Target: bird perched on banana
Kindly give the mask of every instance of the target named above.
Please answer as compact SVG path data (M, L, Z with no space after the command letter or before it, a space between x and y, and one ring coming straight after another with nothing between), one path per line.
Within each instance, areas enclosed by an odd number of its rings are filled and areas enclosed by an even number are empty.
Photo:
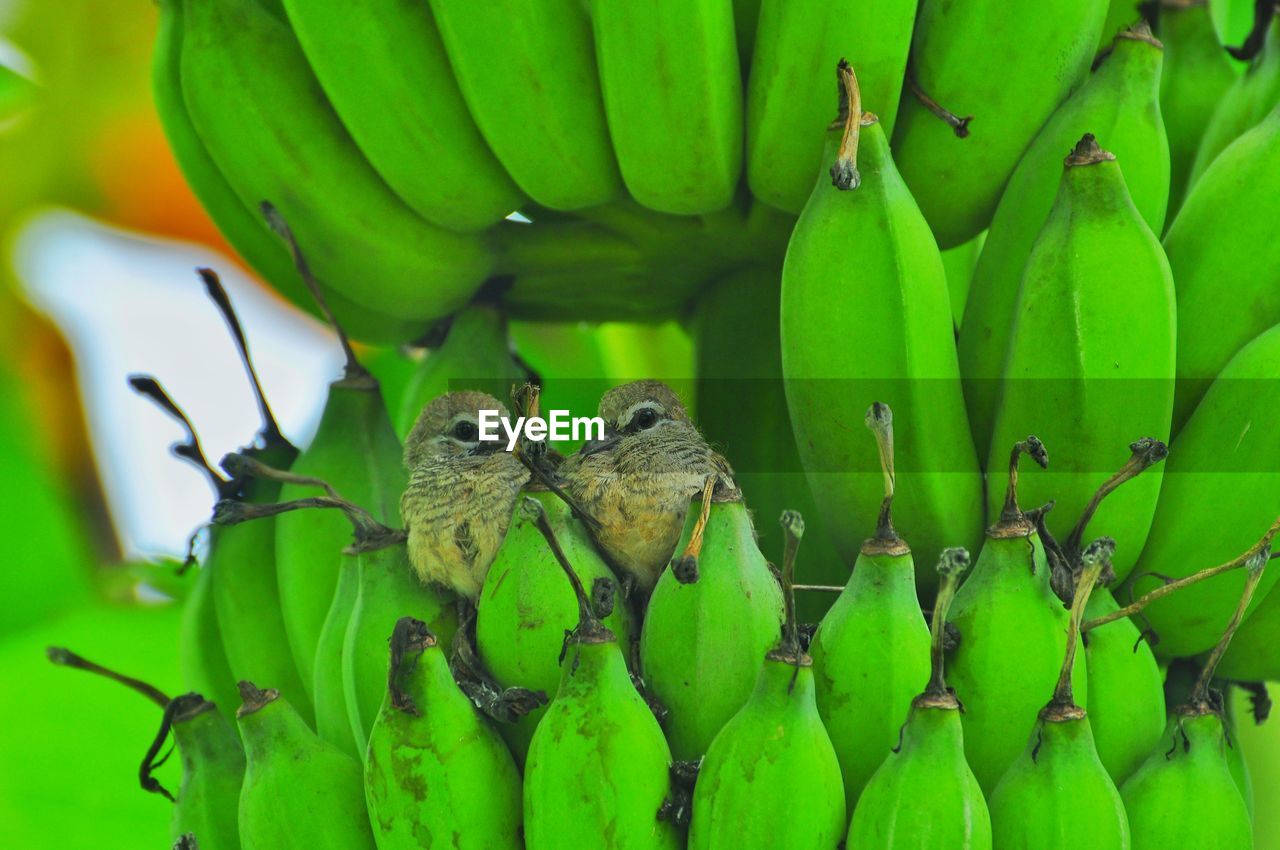
M518 494L529 479L529 471L514 453L504 451L502 442L480 440L479 410L495 410L505 418L508 409L493 396L479 391L451 392L435 399L423 409L405 441L404 462L409 472L409 483L401 499L401 515L406 526L408 554L414 571L422 581L446 586L473 602L478 598L488 570L506 534Z
M691 499L703 491L709 478L715 477L718 492L737 489L729 463L704 440L677 395L664 383L647 379L612 388L601 399L598 413L605 423L604 439L587 442L578 453L567 459L559 471L569 494L600 526L593 532L598 545L628 583L647 596L670 559L679 540Z

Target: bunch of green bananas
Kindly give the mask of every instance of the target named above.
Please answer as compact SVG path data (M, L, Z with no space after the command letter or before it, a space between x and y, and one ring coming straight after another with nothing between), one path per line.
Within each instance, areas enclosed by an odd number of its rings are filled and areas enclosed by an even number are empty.
M1079 0L1023 8L989 0L496 1L162 0L155 90L174 150L207 209L242 256L289 298L319 308L338 329L348 358L311 444L300 454L281 437L264 398L260 439L214 468L192 432L174 451L204 469L219 499L179 635L191 696L169 700L143 785L171 729L185 764L174 830L208 847L510 847L1065 848L1250 847L1252 794L1225 707L1233 694L1280 676L1280 573L1266 567L1280 523L1280 446L1266 426L1280 415L1280 245L1264 212L1280 192L1280 19L1271 0L1247 3L1255 24L1244 46L1225 51L1204 3ZM509 452L481 445L475 415L528 382L511 402L526 417L550 400L605 426L567 457L523 439ZM642 378L687 376L673 350L691 348L694 379L685 393ZM250 358L215 274L203 279ZM342 330L385 349L364 367ZM139 377L134 386L181 417L157 383ZM580 323L679 318L684 327Z

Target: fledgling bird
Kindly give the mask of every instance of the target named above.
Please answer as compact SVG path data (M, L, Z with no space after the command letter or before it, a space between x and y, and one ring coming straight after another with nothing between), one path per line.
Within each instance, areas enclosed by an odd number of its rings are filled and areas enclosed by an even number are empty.
M704 440L674 392L660 381L635 381L609 390L600 401L599 414L605 423L604 439L586 443L578 453L567 459L559 471L571 496L600 524L594 536L608 557L647 597L678 544L691 500L702 492L710 475L718 476L718 488L736 489L730 464Z
M507 408L492 395L468 390L439 396L424 408L405 441L404 460L410 480L401 500L401 515L406 528L409 560L421 580L447 586L473 603L478 597L490 566L506 534L520 490L529 479L529 472L516 455L504 450L503 441L481 441L479 429L479 410L497 410L502 417L508 416Z

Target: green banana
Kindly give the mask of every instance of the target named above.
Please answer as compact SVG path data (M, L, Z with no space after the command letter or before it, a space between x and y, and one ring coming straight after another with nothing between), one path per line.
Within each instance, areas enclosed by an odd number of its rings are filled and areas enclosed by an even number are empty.
M1238 630L1229 649L1219 665L1219 674L1226 679L1245 682L1272 681L1280 678L1280 594L1269 593Z
M234 719L234 678L222 642L212 590L211 570L192 564L195 573L190 591L184 601L178 636L179 664L184 685L198 692L211 694L214 702L228 719Z
M750 698L715 737L700 766L694 792L688 846L693 850L755 846L785 849L834 848L840 845L847 826L840 766L830 738L817 711L812 662L801 646L796 623L793 581L795 554L805 527L799 513L786 510L780 519L787 539L783 575L787 615L781 640L766 654Z
M1065 655L1068 614L1050 587L1050 572L1043 543L1034 522L1018 508L1018 457L1025 452L1042 465L1048 462L1042 443L1032 436L1014 446L1009 465L1009 480L1005 503L997 522L986 531L986 540L969 577L957 593L949 621L959 630L959 642L949 663L949 679L965 709L964 724L965 749L968 761L985 792L990 793L1009 766L1016 760L1035 725L1043 694L1051 689L1058 678L1059 660ZM1074 658L1072 686L1082 699L1087 697L1086 667L1082 655Z
M313 300L294 275L288 255L274 239L253 210L240 199L210 155L194 126L182 94L181 68L183 39L183 13L181 0L166 0L159 4L159 22L152 71L152 90L158 113L170 148L201 205L227 240L248 264L294 303L305 309L317 310ZM354 303L331 289L326 290L328 302L343 323L357 338L378 342L398 342L413 335L412 324L394 314L378 314Z
M736 41L744 79L748 76L752 63L752 49L756 42L756 35L758 28L762 0L733 0L733 6Z
M1041 125L1087 73L1107 12L1108 0L1055 0L1013 10L998 0L953 3L948 0L924 0L918 13L910 55L908 96L903 99L893 137L896 164L943 249L966 242L988 225L1004 185ZM940 120L922 96L966 119Z
M287 23L259 0L183 0L182 92L192 120L211 156L245 204L271 200L278 206L310 253L319 278L328 286L370 310L422 321L437 318L462 306L488 274L493 262L489 245L480 237L441 230L421 220L396 197L361 155L326 101Z
M992 843L990 816L982 791L965 758L960 703L945 681L944 639L946 618L961 574L969 565L969 555L964 549L947 549L942 554L938 566L940 581L931 621L931 673L926 689L912 701L898 744L884 760L861 793L850 825L847 846L868 850L990 850Z
M642 672L654 695L670 712L663 726L675 758L690 761L703 755L716 735L752 695L759 669L759 659L775 644L782 623L783 599L780 587L756 543L749 512L740 498L724 502L704 493L703 502L692 504L677 553L703 546L691 571L687 557L679 557L659 576L644 617L639 647Z
M895 494L892 413L886 404L874 403L867 412L865 421L876 437L885 481L885 494L874 536L865 540L845 587L818 627L811 644L818 709L834 741L844 782L847 810L852 812L864 787L898 741L903 717L908 715L919 686L930 674L930 629L921 615L915 584L916 571L910 548L892 527L891 508Z
M274 521L270 519L234 526L221 523L217 517L226 504L245 505L274 502L280 490L276 482L241 477L233 473L232 480L224 482L211 472L220 485L216 485L219 497L209 529L208 553L201 568L209 572L209 588L230 673L239 678L265 673L273 676L292 697L300 714L310 721L312 709L309 695L289 650L276 575ZM197 270L207 292L227 324L249 378L263 423L254 445L242 450L243 456L277 468L288 467L298 452L282 435L267 402L253 366L242 327L215 272L206 268ZM181 455L208 468L198 446L184 449ZM156 399L172 411L172 401Z
M405 546L399 544L374 551L362 552L359 556L359 585L348 623L343 648L343 678L348 714L358 746L362 751L378 712L386 685L385 657L387 626L406 613L426 622L442 642L451 642L458 625L453 595L446 590L423 584L411 568Z
M906 67L917 4L912 0L893 0L825 2L818 0L762 0L757 38L747 90L746 123L747 181L755 197L791 213L800 214L811 192L814 171L823 157L823 132L830 120L830 69L834 61L845 57L856 70L864 101L877 112L887 136L891 136Z
M457 313L449 320L443 341L432 349L418 364L408 379L396 416L396 432L401 440L407 436L424 407L436 398L450 391L464 389L483 390L499 398L507 397L511 386L525 382L529 377L528 371L514 356L508 336L505 317L494 305L476 302Z
M1253 840L1250 813L1226 755L1227 741L1222 694L1209 690L1212 678L1261 581L1269 558L1269 550L1254 552L1245 565L1246 578L1235 609L1193 687L1189 698L1176 709L1169 749L1162 742L1121 789L1132 832L1134 850L1154 850L1178 841L1188 846L1211 848L1252 848Z
M957 332L962 327L964 311L974 272L985 243L987 231L984 231L969 241L940 253L946 277L953 319Z
M365 803L359 762L314 735L290 702L274 689L259 690L251 682L241 681L240 687L244 702L236 714L248 761L239 800L239 830L243 850L375 850Z
M1073 667L1088 599L1109 558L1114 542L1105 538L1085 549L1074 591L1065 656L1052 700L1042 709L1023 754L1006 771L989 799L994 848L1001 850L1036 850L1040 848L1083 846L1123 850L1130 848L1129 826L1120 794L1098 755L1088 715L1074 700L1071 683Z
M1179 378L1174 409L1174 433L1187 422L1210 381L1247 342L1280 320L1280 246L1264 217L1256 214L1280 192L1280 169L1275 169L1275 152L1280 144L1280 105L1275 106L1268 117L1229 146L1195 184L1163 242L1177 284L1178 306L1177 374Z
M1280 467L1280 447L1259 425L1280 416L1280 389L1273 380L1280 360L1280 325L1262 335L1237 353L1202 399L1191 418L1175 438L1148 541L1125 592L1135 596L1172 579L1180 579L1209 564L1225 562L1280 513L1274 470ZM1155 648L1157 655L1168 658L1197 654L1211 647L1245 579L1236 571L1214 576L1152 602L1143 612L1160 639ZM1253 607L1264 601L1280 572L1264 577ZM1213 517L1210 527L1187 522L1186 517Z
M529 850L606 845L621 850L637 848L678 848L682 843L673 825L659 819L658 812L669 792L671 753L652 712L633 684L616 637L593 613L585 591L571 565L556 546L557 559L574 588L579 610L578 626L566 635L561 655L561 680L555 697L534 733L524 771L523 801L525 845Z
M345 356L343 376L329 385L329 393L313 440L290 468L294 474L321 480L367 510L380 522L395 523L398 519L398 500L407 483L400 442L392 427L377 379L359 363L342 326L333 318L287 225L270 207L266 216L294 253L299 273L321 304L322 312L329 316ZM291 650L308 692L313 694L317 644L337 585L343 547L350 541L350 527L341 517L318 510L280 515L276 520L275 549L280 603ZM280 500L289 501L304 496L303 485L285 483L280 490Z
M398 621L392 634L388 692L370 734L364 778L367 807L379 850L429 848L508 848L521 849L520 831L522 814L520 777L510 752L455 683L445 653L424 622L406 617Z
M50 646L45 653L52 663L94 673L119 683L137 692L161 708L164 712L159 732L144 758L139 775L144 790L162 795L174 803L170 834L175 838L187 833L198 834L206 850L238 850L240 843L236 813L245 770L245 754L235 728L212 702L193 692L171 699L153 686L96 664L64 648ZM168 758L159 754L171 731L180 757L182 772L181 784L176 799L152 774Z
M1097 472L1110 468L1113 449L1142 434L1168 441L1174 390L1175 300L1173 278L1157 237L1145 223L1130 198L1116 155L1101 149L1091 134L1085 134L1066 159L1058 196L1026 264L1015 307L986 469L999 470L1009 445L1034 428L1047 443L1056 447L1053 469L1030 471L1019 480L1020 497L1033 506L1055 500L1055 510L1072 520L1082 515L1093 499ZM1120 580L1128 575L1144 546L1159 493L1163 467L1157 467L1097 508L1092 527L1118 542L1114 571ZM998 515L1002 497L994 487L988 493L988 516ZM1045 409L1059 410L1060 415L1045 417Z
M1147 223L1157 234L1163 230L1170 175L1169 150L1158 97L1164 51L1143 23L1119 36L1095 72L1053 113L1020 160L1002 194L971 281L958 343L959 359L969 417L976 443L986 452L999 401L998 394L1020 283L1030 254L1058 195L1062 174L1062 156L1086 133L1095 134L1122 163L1127 191Z
M347 629L360 587L360 568L358 555L342 553L335 590L315 647L315 665L313 677L313 695L316 723L315 729L321 739L337 747L350 756L359 758L364 755L358 747L354 724L348 711L343 672L343 655Z
M1280 15L1272 19L1262 51L1254 60L1242 76L1236 78L1230 88L1226 90L1210 113L1190 171L1189 186L1194 186L1220 154L1238 138L1264 119L1280 100Z
M1207 0L1162 0L1159 17L1159 35L1165 47L1165 68L1160 79L1160 104L1168 133L1172 174L1169 196L1170 219L1177 212L1188 188L1194 161L1213 120L1206 122L1205 117L1213 115L1224 94L1237 78L1230 59L1219 42L1210 17Z
M1085 633L1085 652L1089 699L1087 708L1097 754L1113 780L1119 785L1135 772L1159 741L1165 725L1166 707L1162 685L1162 674L1150 645L1130 619L1120 618ZM1098 587L1090 598L1086 614L1089 620L1112 613L1119 608L1112 592Z
M623 180L631 196L642 205L661 212L688 215L715 212L731 205L742 168L743 101L741 76L731 70L739 67L732 0L653 0L647 3L620 3L609 0L588 0L605 112Z
M1244 801L1251 820L1254 816L1254 798L1249 769L1242 752L1241 742L1236 733L1237 722L1233 709L1235 690L1228 682L1216 677L1210 686L1220 688L1222 695L1222 709L1220 713L1226 746L1223 753L1233 780ZM1164 687L1165 699L1170 708L1162 735L1147 753L1164 748L1160 740L1173 741L1178 733L1181 717L1177 709L1189 700L1200 672L1195 659L1176 659L1169 664Z
M520 207L524 199L485 143L463 99L432 16L423 3L406 0L368 0L358 3L317 0L284 0L288 17L310 64L347 130L375 169L408 206L432 224L452 230L471 231L489 227Z
M698 425L709 440L733 457L736 484L752 497L753 513L765 517L780 515L784 509L796 509L805 517L808 561L813 583L832 584L842 581L848 572L825 527L821 523L801 464L786 403L779 343L779 267L749 267L727 274L704 291L697 301L691 329L695 340L697 377L694 394L701 412ZM799 601L801 620L813 623L822 617L831 600L825 594L809 594ZM779 563L783 549L780 534L760 529L761 549L772 562ZM749 411L743 407L743 400L749 400Z
M538 513L531 514L522 500L516 509L505 538L487 574L476 609L476 646L483 664L500 684L554 693L560 681L559 656L565 632L577 622L577 599L564 580L561 570L538 529ZM613 587L613 609L602 621L617 637L620 645L630 647L636 627L632 615L617 589L612 571L596 551L592 541L563 500L546 491L526 491L525 498L536 501L584 587ZM519 761L523 761L536 727L547 709L541 706L512 723L501 724L498 729ZM596 584L608 579L608 585Z
M591 42L591 25L581 0L508 0L479 4L466 0L431 0L430 5L464 99L485 140L521 190L537 203L554 210L572 210L602 204L621 194L622 186L610 141Z
M899 423L900 454L911 459L911 468L900 471L901 495L895 506L898 522L914 542L914 551L928 563L947 543L976 544L982 521L982 484L964 410L945 273L932 236L890 158L887 138L872 116L860 113L855 79L845 69L841 113L845 128L829 134L824 161L852 183L860 170L860 187L841 191L823 171L792 235L783 268L781 303L782 362L788 403L800 453L815 500L840 551L851 561L862 543L854 529L867 526L878 511L878 468L867 466L861 441L851 437L868 398L881 398L894 409ZM936 579L923 565L916 576L926 592ZM832 310L855 293L859 310Z

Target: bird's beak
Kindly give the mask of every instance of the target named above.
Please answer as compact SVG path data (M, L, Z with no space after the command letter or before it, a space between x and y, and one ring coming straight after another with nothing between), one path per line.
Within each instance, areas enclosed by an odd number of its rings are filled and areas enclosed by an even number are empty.
M585 456L608 450L618 443L622 435L611 427L607 425L601 439L595 440L587 440L583 445L579 451L580 455Z

